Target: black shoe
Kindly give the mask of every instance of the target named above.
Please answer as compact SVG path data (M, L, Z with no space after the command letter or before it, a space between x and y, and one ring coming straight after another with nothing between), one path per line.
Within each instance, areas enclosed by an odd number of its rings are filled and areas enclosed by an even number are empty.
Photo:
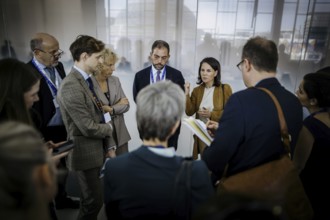
M56 199L56 209L69 209L67 208L74 209L78 209L80 205L80 202L67 197L66 198L60 199Z

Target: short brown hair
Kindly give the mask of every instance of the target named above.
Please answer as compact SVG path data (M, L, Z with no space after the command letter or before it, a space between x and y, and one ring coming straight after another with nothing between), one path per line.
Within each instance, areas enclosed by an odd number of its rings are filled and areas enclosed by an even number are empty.
M72 56L74 61L79 61L80 57L81 54L85 52L89 55L100 52L104 49L105 45L102 41L98 40L93 37L86 35L79 35L73 43L71 44L70 49Z
M153 44L151 49L151 53L153 52L155 48L160 48L164 47L167 48L169 54L170 52L170 48L169 44L165 41L161 40L156 40Z
M276 45L273 41L267 39L259 36L252 38L247 41L243 48L242 59L246 59L253 64L255 69L259 71L274 72L276 72L278 60L278 53Z

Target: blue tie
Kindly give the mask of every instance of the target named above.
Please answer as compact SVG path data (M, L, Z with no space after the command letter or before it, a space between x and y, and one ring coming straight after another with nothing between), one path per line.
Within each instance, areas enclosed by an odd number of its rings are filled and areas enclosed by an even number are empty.
M55 68L53 67L47 67L45 68L50 75L51 82L52 81L55 85Z
M94 93L94 88L91 78L90 77L86 79L86 80L91 91Z
M90 77L86 79L88 85L91 92L93 96L94 100L96 103L99 109L102 111L102 105L103 105L99 99L98 98L95 92L93 83L91 78Z
M161 71L159 70L157 71L156 82L160 81L160 75Z

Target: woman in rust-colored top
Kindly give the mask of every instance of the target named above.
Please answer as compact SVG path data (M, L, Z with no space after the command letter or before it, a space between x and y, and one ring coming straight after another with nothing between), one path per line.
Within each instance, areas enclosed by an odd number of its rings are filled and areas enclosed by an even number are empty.
M224 107L230 96L232 92L230 85L221 83L221 67L219 62L215 58L211 57L205 57L200 63L197 83L199 86L195 87L192 92L190 97L190 83L185 83L186 107L185 111L188 116L196 115L196 119L200 119L206 123L208 120L219 121L223 113ZM198 159L198 154L202 154L204 149L207 146L201 140L194 135L193 159Z

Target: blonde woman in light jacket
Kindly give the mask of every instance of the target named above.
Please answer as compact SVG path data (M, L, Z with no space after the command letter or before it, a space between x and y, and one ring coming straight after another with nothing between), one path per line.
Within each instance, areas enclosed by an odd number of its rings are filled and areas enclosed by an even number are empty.
M95 91L103 105L103 110L110 113L112 119L113 125L113 137L117 147L116 151L116 155L119 155L128 152L128 142L131 138L125 123L124 117L124 113L128 111L130 107L128 99L125 94L122 88L120 81L118 77L111 75L115 69L115 64L118 60L117 55L111 50L106 48L103 53L103 60L104 60L99 69L92 78L94 86Z
M219 62L215 58L211 57L205 57L200 63L197 83L199 86L195 87L192 92L190 97L190 83L185 83L186 107L185 111L188 116L196 114L195 117L205 122L205 124L208 120L217 121L221 118L225 105L229 98L232 93L230 85L221 83L221 67ZM203 151L206 146L201 140L194 135L193 158L198 160L198 154L202 155Z

